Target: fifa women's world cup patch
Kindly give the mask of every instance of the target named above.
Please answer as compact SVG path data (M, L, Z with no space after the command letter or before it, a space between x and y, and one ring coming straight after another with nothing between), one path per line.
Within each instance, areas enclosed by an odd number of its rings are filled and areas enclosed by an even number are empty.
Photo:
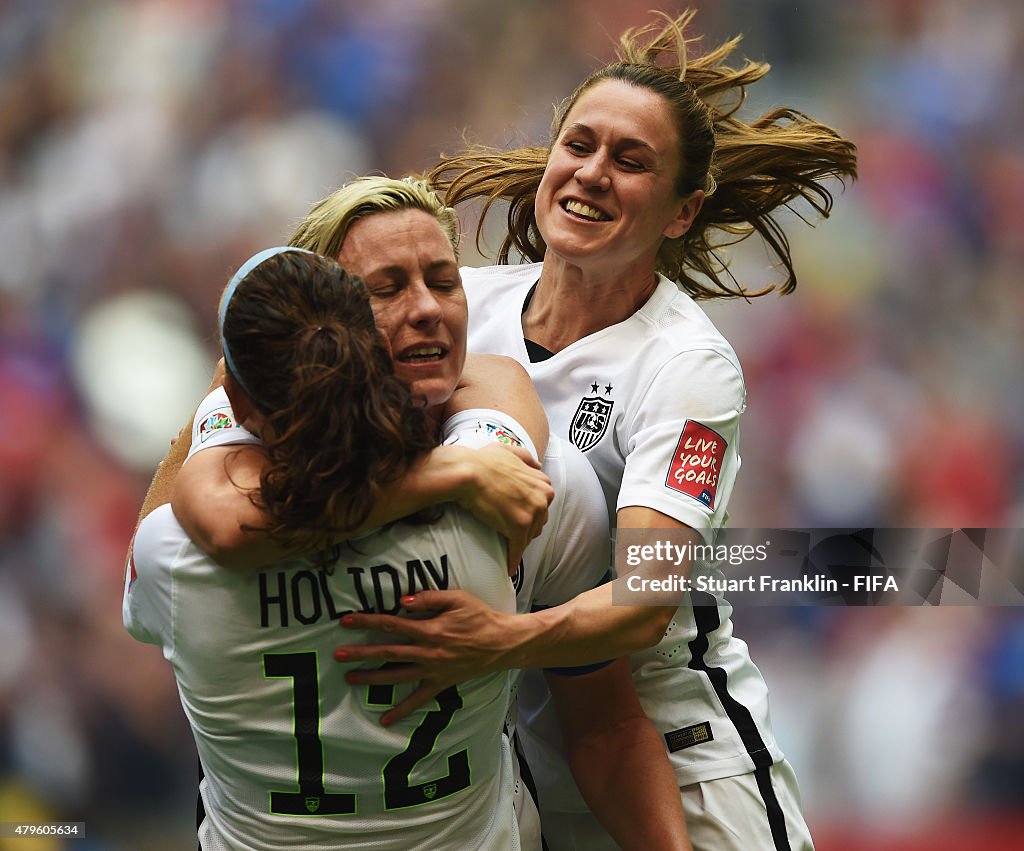
M206 415L199 425L199 434L200 442L205 442L215 431L237 427L230 407L223 407L215 410Z
M511 446L524 446L524 441L505 424L482 418L468 422L459 423L457 430L444 442L451 445L456 443L473 446L477 448L496 442Z
M523 444L521 439L509 430L500 428L495 431L494 436L496 440L507 445L511 445L522 446Z
M728 443L724 438L713 430L694 421L687 420L675 448L664 485L669 488L692 497L710 509L714 509L717 488Z

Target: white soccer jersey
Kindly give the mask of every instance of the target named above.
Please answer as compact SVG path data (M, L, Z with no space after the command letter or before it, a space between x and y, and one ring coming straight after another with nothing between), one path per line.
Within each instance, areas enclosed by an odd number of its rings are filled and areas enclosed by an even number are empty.
M521 613L560 604L599 585L607 576L610 553L608 522L601 482L581 451L567 441L552 434L541 467L551 480L555 496L548 508L548 520L540 536L527 546L513 582L516 594L516 610ZM523 427L511 417L498 411L474 409L458 413L444 422L442 438L444 443L465 445L475 450L495 441L523 445L536 458L538 452ZM216 388L203 399L194 419L188 458L213 446L259 442L258 438L236 422L223 387ZM535 810L526 800L526 788L535 784L528 771L513 753L514 794L523 850L542 847ZM517 717L515 694L523 672L511 672L511 693L505 725L510 734L515 733ZM568 782L576 789L569 771Z
M645 305L627 320L581 339L545 360L532 364L526 351L520 319L528 294L540 276L541 264L461 269L470 308L469 350L512 356L528 369L546 410L553 434L568 438L583 451L600 478L610 515L625 506L648 506L693 527L709 542L726 520L726 508L739 466L738 421L745 404L744 379L734 352L696 303L663 276ZM646 713L665 738L680 785L748 772L783 758L770 730L766 687L743 642L732 635L731 608L723 601L718 607L682 605L658 645L632 656L635 687ZM585 809L561 757L557 723L542 680L529 675L520 692L520 724L542 799L564 809Z
M489 675L442 692L434 703L387 729L379 725L379 717L412 687L349 686L332 654L343 637L337 621L347 611L397 613L402 595L426 588L464 588L506 612L515 606L500 538L463 510L450 506L440 521L425 525L400 523L335 549L327 566L295 561L256 571L228 571L217 566L194 546L165 504L145 519L136 533L123 602L124 625L136 639L160 645L176 674L181 702L192 727L205 776L201 789L207 816L199 831L203 849L401 849L476 848L497 851L519 847L512 808L512 777L507 746L500 735L508 697L508 675ZM372 634L355 634L353 641L371 641Z
M602 489L596 474L580 450L564 439L551 435L541 467L551 480L555 496L548 508L548 520L541 534L528 545L513 581L518 613L559 605L600 584L607 576L610 554L609 526ZM487 409L470 409L455 414L443 424L443 443L478 448L497 442L523 445L536 457L536 449L519 423L506 414ZM194 418L190 456L209 447L258 442L258 438L237 424L223 388L217 388L202 401ZM541 844L538 818L532 800L537 796L530 770L513 754L514 797L524 851L539 851ZM509 708L504 725L511 736L517 729L517 703L515 697L523 672L512 671ZM569 784L575 789L575 782L566 764Z

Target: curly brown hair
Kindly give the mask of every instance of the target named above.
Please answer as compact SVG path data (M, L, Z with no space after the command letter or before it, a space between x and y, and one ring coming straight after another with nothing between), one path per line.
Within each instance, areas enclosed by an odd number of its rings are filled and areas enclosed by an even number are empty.
M789 107L777 107L749 123L737 116L749 86L769 73L769 64L747 61L736 70L725 63L741 40L735 37L707 53L689 56L699 38L685 34L696 13L692 9L675 18L662 14L663 22L628 30L620 37L616 61L594 72L555 110L551 144L545 147L524 147L509 151L476 144L458 155L443 156L428 176L451 207L475 197L486 199L476 234L479 249L486 216L497 201L508 201L507 232L497 259L506 264L513 249L531 261L541 260L547 247L537 225L534 203L552 145L561 131L566 116L583 93L604 80L615 80L658 93L673 111L679 138L681 166L675 189L683 197L700 188L707 196L689 231L677 238L663 240L656 268L696 299L758 296L776 290L785 295L797 285L788 239L772 212L802 197L821 217L828 217L834 199L824 183L828 178L856 179L856 146L829 127ZM729 273L717 250L740 241L757 232L785 270L785 279L758 292L747 292Z
M237 378L269 423L262 442L270 463L261 475L260 490L251 497L269 515L267 530L272 538L286 545L327 540L332 532L349 531L364 523L384 487L399 480L421 455L437 445L437 431L429 424L424 408L414 401L409 387L395 376L392 358L376 327L367 291L361 280L329 258L292 249L264 259L241 280L224 309L223 340Z

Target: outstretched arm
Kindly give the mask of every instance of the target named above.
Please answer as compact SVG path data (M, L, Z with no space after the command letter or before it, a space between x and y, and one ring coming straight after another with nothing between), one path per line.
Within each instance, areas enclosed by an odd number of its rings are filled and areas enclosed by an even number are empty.
M635 692L628 659L622 658L596 671L574 676L545 673L558 715L563 742L573 775L587 805L620 847L629 851L691 851L677 780L668 759L664 742L644 713Z
M563 605L528 615L532 620L520 629L520 647L513 652L525 663L513 667L555 667L586 664L631 653L654 645L662 638L681 601L681 593L675 592L649 597L639 604L624 601L639 600L639 595L628 591L628 578L622 565L617 565L618 578L576 597ZM636 506L621 509L618 514L618 529L660 529L683 530L689 544L701 543L700 534L676 520L652 509ZM649 579L668 578L667 568L653 563L643 576ZM689 561L671 567L672 575L687 575L692 565Z
M354 613L342 619L343 627L392 633L414 643L346 645L338 649L337 658L347 662L386 661L407 664L380 670L356 670L349 673L350 683L391 683L419 681L422 685L380 719L391 724L423 705L444 687L488 673L513 668L551 668L584 665L624 656L655 644L661 639L681 600L674 592L660 605L633 605L614 601L632 597L625 589L626 575L588 591L561 605L528 614L508 614L495 611L468 593L456 591L424 591L401 601L406 612L437 616L425 619ZM648 508L630 507L619 511L619 528L682 529L694 544L700 541L699 533L667 516ZM688 572L689 563L671 566L673 575ZM662 578L648 573L648 578Z
M551 496L550 482L542 472L505 446L496 445L478 450L455 446L440 446L423 458L378 502L367 521L349 537L445 501L456 501L509 538L510 556L516 555L515 565L529 541L542 530ZM176 517L196 545L224 567L245 569L274 563L296 554L271 541L260 528L266 525L266 515L249 497L259 486L260 474L268 461L260 446L239 446L216 446L198 453L178 472L172 503Z
M348 538L444 501L456 501L509 539L509 570L514 571L528 542L542 530L552 494L548 478L526 451L496 446L475 451L457 446L440 446L427 455L375 505L364 525L348 534ZM258 487L259 475L245 487L225 464L230 446L207 449L195 455L178 475L172 502L176 517L198 546L225 567L259 567L293 554L274 544L260 528L266 525L266 518L250 499L251 489ZM547 422L533 386L522 367L510 358L475 356L468 359L464 378L447 407L449 412L487 406L503 410L523 425L531 441L542 451L547 442ZM258 455L249 458L248 464L268 463ZM246 518L249 529L240 528L239 519Z

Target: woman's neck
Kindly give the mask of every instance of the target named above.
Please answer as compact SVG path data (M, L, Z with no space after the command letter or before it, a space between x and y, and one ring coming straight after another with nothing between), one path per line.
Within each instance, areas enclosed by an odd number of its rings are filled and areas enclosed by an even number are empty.
M656 288L658 279L653 269L646 267L642 270L625 270L612 275L593 274L551 256L550 251L545 258L542 273L522 320L524 337L553 352L560 351L580 339L629 318L646 303Z

